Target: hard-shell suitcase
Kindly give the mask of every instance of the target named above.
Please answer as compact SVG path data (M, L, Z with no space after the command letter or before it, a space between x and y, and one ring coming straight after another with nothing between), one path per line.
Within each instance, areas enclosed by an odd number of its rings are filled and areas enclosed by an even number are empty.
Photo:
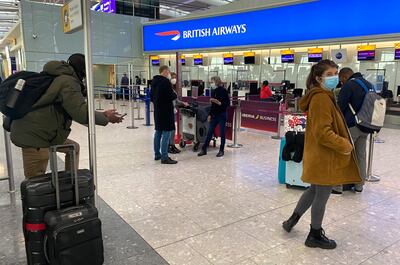
M298 187L305 188L311 186L307 183L304 183L301 179L302 173L302 169L303 163L297 163L293 161L287 161L286 164L286 173L285 180L287 187Z
M285 138L281 138L279 155L278 172L278 178L279 184L285 184L286 174L286 160L285 162L282 158L282 155L283 149L286 144L286 140Z
M74 189L75 205L61 210L60 189L57 167L57 157L56 152L59 146L51 147L50 161L53 168L52 173L52 177L56 192L56 198L57 210L47 212L44 217L46 229L44 243L44 247L46 259L51 265L100 265L104 263L104 254L101 225L97 210L93 205L85 203L80 205L79 184L77 170L75 166L76 164L75 150L73 145L69 146L61 146L70 148L70 152L72 164L71 168L74 168L71 173L74 181Z
M46 212L56 209L56 196L55 189L52 184L52 174L35 177L26 180L21 183L21 192L23 211L23 227L28 265L37 265L48 264L45 258L43 244L45 232L44 216ZM89 170L78 170L79 193L80 203L93 203L94 191L93 177ZM74 194L73 190L74 186L70 174L65 172L59 172L60 184L60 189L61 207L64 208L74 205Z

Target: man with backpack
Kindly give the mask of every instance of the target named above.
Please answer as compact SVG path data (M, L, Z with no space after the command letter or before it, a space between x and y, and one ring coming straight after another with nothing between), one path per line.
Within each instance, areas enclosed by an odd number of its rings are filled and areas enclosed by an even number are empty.
M85 75L85 57L81 54L74 54L69 57L68 62L60 61L52 61L47 63L43 69L43 73L38 74L26 72L24 76L35 75L36 84L33 79L26 78L25 82L25 86L21 91L20 97L26 96L29 91L35 91L32 84L39 86L47 81L50 86L35 90L43 95L37 95L37 101L30 106L30 110L20 118L13 119L9 127L11 134L11 140L17 146L22 148L24 170L26 178L32 177L44 174L46 171L49 159L49 147L55 145L72 144L76 145L77 159L79 154L79 144L71 140L67 139L71 130L72 120L84 125L88 124L88 105L84 97L86 91L84 83ZM114 110L107 110L106 112L95 112L95 121L97 125L105 126L109 123L119 123L124 119ZM66 169L70 168L69 156L66 156ZM2 84L13 83L12 76ZM4 93L7 88L5 85L1 87L0 93ZM18 104L29 101L28 99L17 100ZM45 81L37 82L41 77ZM4 114L4 106L2 106L2 111ZM24 73L20 73L21 77Z
M351 68L343 68L339 73L339 78L343 85L338 96L338 104L344 116L352 138L354 142L361 175L364 182L366 178L366 144L369 133L361 130L356 121L356 115L352 112L358 113L361 109L364 103L364 100L367 93L366 89L370 90L374 89L372 84L363 78L362 74L358 72L356 74ZM360 184L356 184L354 188L354 192L362 192L364 183ZM336 194L342 194L343 188L341 185L334 188L332 192Z

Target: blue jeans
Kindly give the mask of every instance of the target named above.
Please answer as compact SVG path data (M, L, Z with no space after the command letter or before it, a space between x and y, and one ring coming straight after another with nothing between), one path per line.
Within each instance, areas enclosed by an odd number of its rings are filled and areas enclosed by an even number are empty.
M170 139L169 145L175 145L175 130L173 131L172 132L171 130Z
M226 140L225 135L225 127L227 119L227 113L223 113L212 117L210 123L208 132L206 140L202 148L202 150L206 152L212 138L217 125L219 125L220 129L220 134L221 140L220 151L224 151L225 144Z
M172 131L155 131L154 138L154 148L155 158L160 158L160 156L162 160L164 160L168 158L168 149L171 132ZM161 148L161 153L160 151Z

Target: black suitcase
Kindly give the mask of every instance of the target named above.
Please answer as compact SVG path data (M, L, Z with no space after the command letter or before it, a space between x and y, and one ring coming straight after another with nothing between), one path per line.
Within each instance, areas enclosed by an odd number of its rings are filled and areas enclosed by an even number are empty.
M48 264L45 258L43 245L45 232L44 216L46 212L57 209L56 202L56 196L55 189L52 184L52 173L28 179L22 182L21 187L21 192L23 211L23 227L28 265L44 265ZM80 202L94 204L94 190L93 177L89 170L78 170L79 194ZM74 205L74 186L70 173L63 172L59 172L60 180L60 190L61 204L62 208L68 207Z
M44 217L46 229L44 241L44 248L46 259L51 265L100 265L104 263L104 255L101 225L97 210L93 205L87 203L80 205L79 186L78 175L75 166L75 159L76 161L74 146L71 144L69 152L73 159L71 159L73 166L70 168L75 168L71 173L74 178L75 205L64 209L61 208L61 197L58 173L57 168L57 157L56 152L59 147L51 147L50 161L53 168L52 173L52 177L56 192L56 196L57 210L47 212Z

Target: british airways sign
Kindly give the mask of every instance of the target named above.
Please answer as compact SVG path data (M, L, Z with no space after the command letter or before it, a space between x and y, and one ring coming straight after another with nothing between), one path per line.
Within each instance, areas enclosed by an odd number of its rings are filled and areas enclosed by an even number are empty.
M387 0L383 1L369 0L358 1L354 0L319 0L306 3L227 15L174 22L143 25L143 32L144 52L165 51L175 51L191 49L199 49L281 44L288 43L339 40L375 37L400 36L400 0Z

